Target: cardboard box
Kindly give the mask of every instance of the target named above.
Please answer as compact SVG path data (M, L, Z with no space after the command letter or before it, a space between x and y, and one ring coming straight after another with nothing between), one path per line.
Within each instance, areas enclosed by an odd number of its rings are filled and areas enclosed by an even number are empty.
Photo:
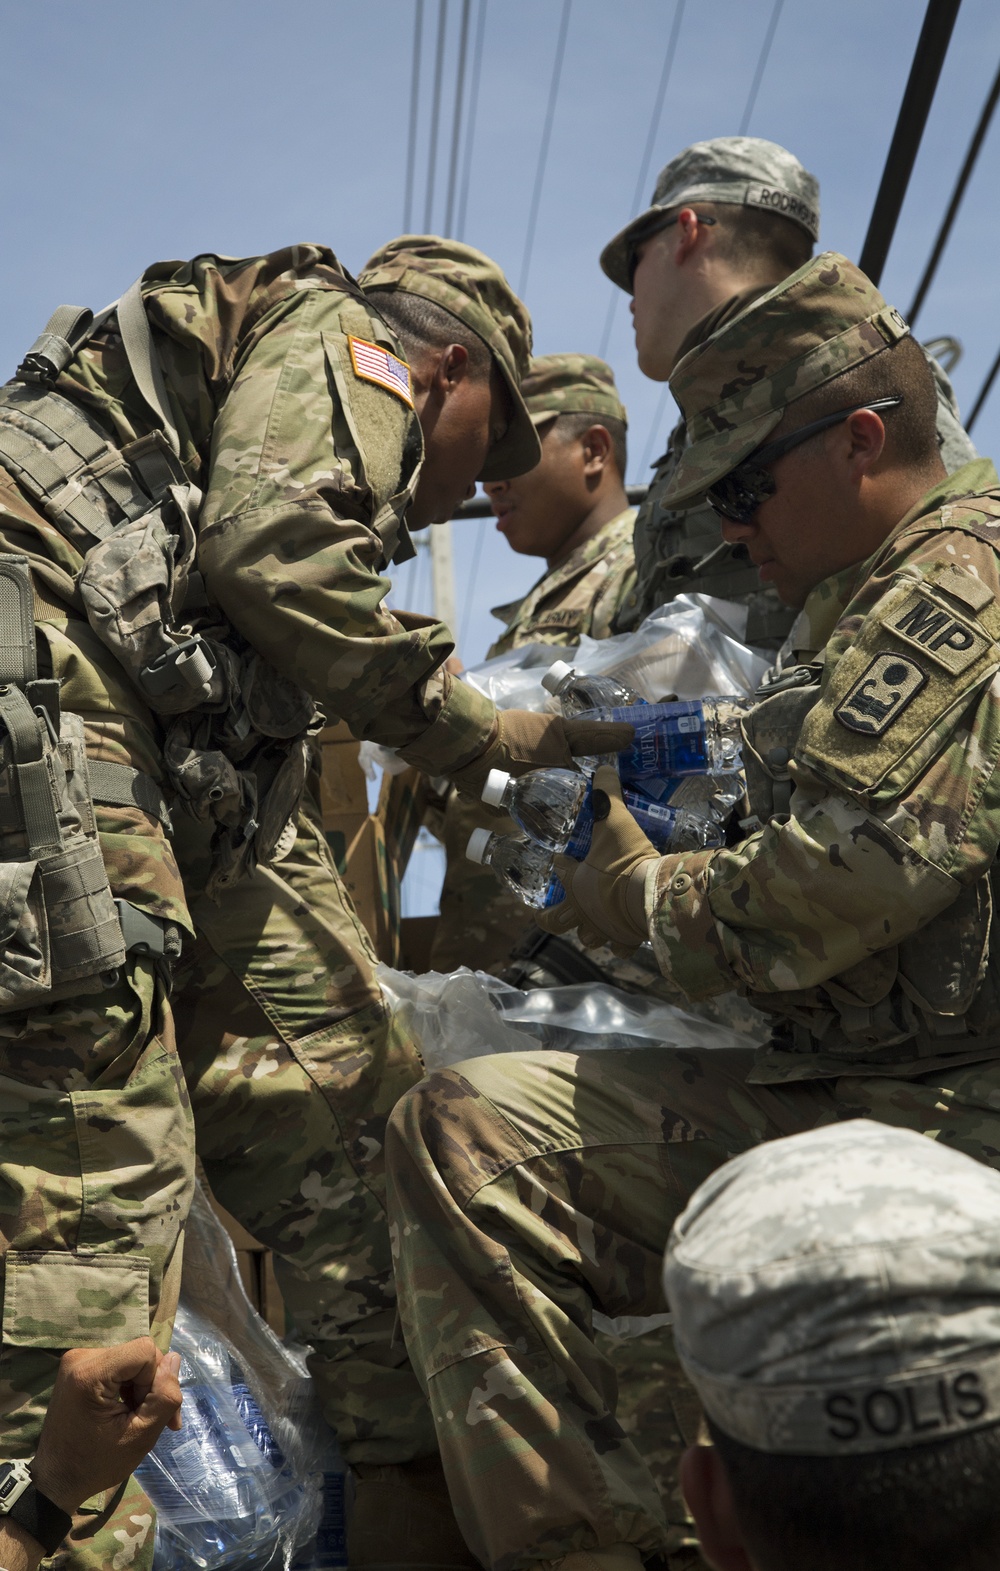
M334 727L327 727L318 735L321 757L320 788L320 805L323 818L348 814L368 815L367 781L358 761L360 745L352 736L343 722Z
M276 1280L271 1252L262 1246L213 1196L202 1171L200 1175L214 1210L227 1231L236 1251L237 1261L243 1286L252 1305L279 1338L285 1336L286 1320L283 1302Z
M430 955L439 920L437 914L423 917L403 918L400 925L401 933L401 950L400 967L405 970L423 973L431 970Z
M387 896L386 857L385 838L380 819L368 814L324 814L324 828L335 859L362 923L370 935L379 958L391 965L398 965L398 939L396 926L391 918Z

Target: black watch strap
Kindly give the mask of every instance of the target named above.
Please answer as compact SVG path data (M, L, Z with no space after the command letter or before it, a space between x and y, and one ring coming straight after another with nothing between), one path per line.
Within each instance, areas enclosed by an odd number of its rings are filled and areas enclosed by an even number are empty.
M73 1519L33 1485L23 1491L6 1514L7 1519L15 1522L41 1544L47 1555L53 1554L71 1529Z

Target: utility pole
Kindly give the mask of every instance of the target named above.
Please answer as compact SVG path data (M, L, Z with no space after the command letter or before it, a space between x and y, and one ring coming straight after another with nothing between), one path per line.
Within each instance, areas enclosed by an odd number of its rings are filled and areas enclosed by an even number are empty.
M452 541L452 526L450 522L432 525L430 529L430 543L432 578L432 596L433 614L455 634L456 628L456 601Z

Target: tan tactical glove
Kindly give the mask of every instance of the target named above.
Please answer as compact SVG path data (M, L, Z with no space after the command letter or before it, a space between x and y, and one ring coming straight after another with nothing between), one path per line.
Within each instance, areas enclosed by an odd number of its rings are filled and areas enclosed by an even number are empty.
M563 855L555 859L555 869L567 892L565 901L534 917L538 925L555 934L576 928L582 945L592 949L609 942L621 955L631 954L648 936L645 908L645 882L650 860L659 860L659 854L623 803L620 783L615 769L605 766L596 771L592 796L595 819L591 846L584 863Z
M620 752L631 742L634 732L631 724L560 717L552 714L512 709L497 711L497 728L483 752L470 762L450 772L450 777L460 792L479 797L491 769L502 769L514 775L545 767L573 767L573 756Z

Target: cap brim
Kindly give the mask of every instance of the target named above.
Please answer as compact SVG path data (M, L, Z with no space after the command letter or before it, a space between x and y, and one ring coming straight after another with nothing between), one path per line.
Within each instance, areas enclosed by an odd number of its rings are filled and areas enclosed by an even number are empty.
M662 505L668 508L687 508L704 499L709 489L751 454L779 424L785 413L785 408L767 411L756 418L742 423L732 430L715 432L691 444L684 449L662 497Z
M639 240L656 231L660 225L657 221L663 218L666 210L657 205L648 209L633 220L606 245L600 256L600 266L607 277L626 293L631 294L632 286L630 259L632 251Z
M511 398L512 410L510 423L504 437L491 447L478 480L487 482L508 479L525 473L536 467L541 459L541 446L534 424L521 395L518 384L509 368L499 356L493 355L493 362L503 377Z

